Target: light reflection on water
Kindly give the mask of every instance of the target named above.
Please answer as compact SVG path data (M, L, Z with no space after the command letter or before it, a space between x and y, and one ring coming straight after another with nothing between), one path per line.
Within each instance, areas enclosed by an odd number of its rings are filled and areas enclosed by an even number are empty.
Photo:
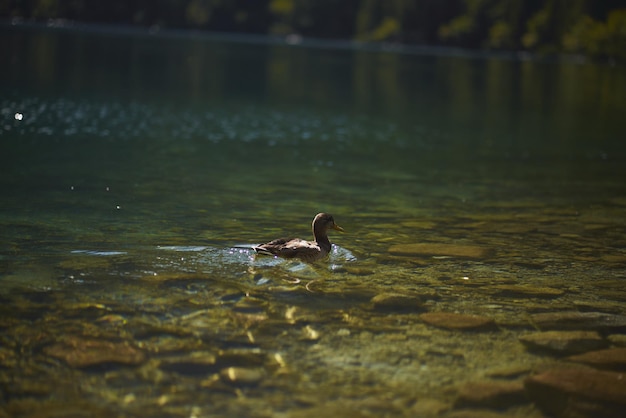
M242 244L229 248L221 248L197 246L158 246L159 250L167 251L170 256L158 256L162 267L169 271L173 268L184 271L211 273L221 269L232 272L237 270L250 269L279 268L296 277L304 274L317 275L316 270L312 269L310 264L296 260L287 260L275 257L256 255L250 244L247 248L241 248ZM327 265L330 271L341 269L343 264L357 261L357 258L348 250L334 244L328 257L320 266ZM263 280L264 284L268 280Z
M495 369L528 371L555 358L526 351L517 338L533 329L527 318L538 312L581 311L623 315L626 213L622 124L624 73L594 65L325 50L121 36L105 37L75 33L23 32L15 29L2 38L12 64L1 68L0 133L2 144L0 277L1 320L0 370L9 370L19 383L4 399L13 410L43 411L54 398L62 416L78 394L89 397L92 416L148 413L152 416L188 416L193 406L210 414L254 416L250 411L324 411L324 405L349 405L354 409L413 417L412 405L422 398L435 398L452 409L455 387ZM258 256L239 246L291 234L307 238L313 214L327 210L349 232L331 237L335 244L328 260L313 264ZM495 320L499 328L473 334L427 326L419 314L439 311L477 314ZM99 359L96 341L125 343L101 351L139 350L148 358L131 365ZM454 254L404 254L393 247L426 243L444 246ZM94 364L72 368L74 350L87 344ZM535 408L511 406L510 415L542 416ZM231 382L232 367L240 367L241 380ZM16 401L27 395L33 399L26 407ZM387 402L391 392L399 401Z

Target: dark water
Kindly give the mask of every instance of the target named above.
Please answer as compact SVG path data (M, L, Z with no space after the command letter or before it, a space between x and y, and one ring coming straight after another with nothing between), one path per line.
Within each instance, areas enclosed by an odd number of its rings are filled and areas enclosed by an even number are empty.
M457 385L484 377L491 370L522 368L528 373L553 358L527 351L517 338L534 330L527 317L538 312L569 311L625 315L626 217L626 152L623 117L626 106L626 71L622 68L563 60L547 61L402 53L244 42L180 34L175 36L86 31L59 31L2 27L0 31L0 162L2 166L0 216L0 332L0 406L11 416L40 416L44 413L83 416L310 416L341 411L346 415L414 416L420 399L431 399L445 406L430 411L435 417L452 408ZM319 211L331 212L348 233L330 237L336 244L329 260L312 265L256 257L234 245L256 243L291 233L308 237L311 218ZM420 319L421 312L472 313L495 321L498 330L475 333L434 328ZM416 309L381 308L369 299L388 292L408 295L421 302ZM507 405L512 416L543 416L541 410L524 403ZM444 244L443 253L395 247L419 243Z

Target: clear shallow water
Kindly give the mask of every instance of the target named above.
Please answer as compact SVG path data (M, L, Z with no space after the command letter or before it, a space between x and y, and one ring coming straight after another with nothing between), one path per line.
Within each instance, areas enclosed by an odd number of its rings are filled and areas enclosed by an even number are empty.
M486 377L492 370L532 369L560 359L527 351L517 338L534 330L528 316L538 312L581 311L625 315L626 196L622 114L626 104L626 74L623 69L570 62L543 62L323 49L217 41L209 38L28 30L3 27L0 38L8 63L0 67L0 129L2 176L0 275L3 407L13 416L35 416L47 410L68 414L81 405L88 416L119 414L163 416L273 416L341 412L414 416L419 399L435 399L451 410L458 385ZM288 233L308 237L311 218L319 211L331 212L348 233L331 235L336 245L329 261L312 265L255 257L236 245L262 242ZM420 319L421 312L471 313L495 320L498 329L475 333L434 328ZM420 308L389 309L372 302L374 296L391 292L419 299ZM394 244L445 244L447 254L393 250ZM543 416L530 404L511 404L509 414ZM469 257L460 253L467 246L477 253Z

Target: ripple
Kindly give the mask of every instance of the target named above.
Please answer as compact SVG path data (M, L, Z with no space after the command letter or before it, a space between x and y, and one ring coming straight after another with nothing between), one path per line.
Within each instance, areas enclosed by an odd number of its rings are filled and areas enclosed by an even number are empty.
M101 256L105 257L108 256L125 255L129 253L125 251L110 251L88 250L72 250L71 253L74 254L82 254L94 256Z
M203 246L157 246L157 249L164 250L172 251L185 252L197 252L206 250L209 247Z

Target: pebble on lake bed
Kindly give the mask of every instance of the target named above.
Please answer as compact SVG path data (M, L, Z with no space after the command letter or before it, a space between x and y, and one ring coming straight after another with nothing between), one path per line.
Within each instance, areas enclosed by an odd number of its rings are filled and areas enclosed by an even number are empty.
M445 415L446 418L510 418L510 415L493 411L485 408L466 408L468 409L463 409L452 411Z
M553 298L561 296L566 292L562 290L548 287L538 287L530 285L497 285L490 288L495 295L505 297L528 298Z
M540 313L531 315L530 320L537 328L542 329L575 330L594 330L598 331L605 330L622 330L626 329L626 315L609 314L601 312L589 312L563 311L561 312L554 312Z
M51 345L45 348L44 352L48 355L63 360L71 367L82 368L114 363L124 365L137 365L142 363L145 359L145 354L140 350L124 342L114 342L102 340L97 340L85 339L74 337L68 337L62 342Z
M591 418L597 417L610 418L621 418L626 408L626 380L623 373L601 371L585 368L574 368L572 369L555 369L527 378L524 383L527 395L539 408L551 415L562 417Z
M412 407L410 411L414 416L421 417L432 417L440 415L451 408L451 405L447 403L437 399L429 398L420 398Z
M568 360L573 362L582 363L593 367L615 371L626 371L626 348L621 347L619 348L611 348L602 350L592 351L582 354L568 357Z
M614 335L609 335L607 338L610 343L615 346L620 347L626 347L626 335L620 334L612 334Z
M420 319L428 324L438 327L453 330L477 330L490 329L495 326L495 322L490 318L475 315L441 312L429 312L420 315Z
M205 376L216 372L220 368L216 363L216 357L213 353L207 352L195 352L190 355L179 356L175 357L167 357L161 360L158 368L163 371L176 373L181 375L194 376Z
M556 354L577 354L606 347L609 343L604 339L595 331L545 331L522 336L518 339L531 350L547 351Z
M261 366L267 362L267 354L263 351L256 348L249 349L245 348L230 348L232 349L222 350L218 353L217 359L217 363L224 368L226 366L246 368L252 368Z
M310 325L306 325L302 330L302 334L300 339L304 341L318 341L321 337L320 333L312 327Z
M261 381L263 377L263 371L260 369L253 368L231 367L220 370L220 378L227 383L238 385L254 385Z
M370 301L374 309L378 310L401 311L406 311L417 310L421 308L422 303L419 297L397 293L382 293L373 297Z
M469 382L459 388L458 393L458 397L455 406L464 407L475 407L504 408L527 402L525 394L523 382L521 380L513 381L487 381Z

